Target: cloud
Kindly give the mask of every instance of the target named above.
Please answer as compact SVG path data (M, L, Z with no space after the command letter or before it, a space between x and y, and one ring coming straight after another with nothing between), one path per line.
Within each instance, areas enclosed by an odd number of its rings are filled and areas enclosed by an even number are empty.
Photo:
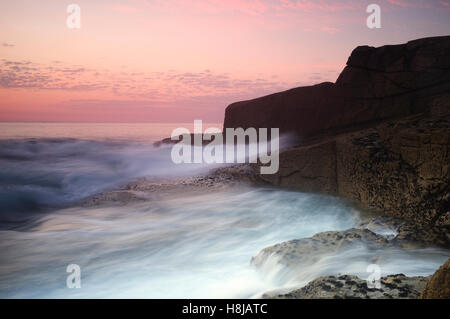
M347 10L355 10L361 7L361 1L357 0L343 0L339 1L331 0L225 0L175 0L171 1L161 0L141 0L137 3L153 8L163 8L167 10L181 7L185 11L208 14L231 13L236 13L253 16L264 15L265 17L270 14L279 16L285 13L291 14L297 12L334 12Z
M133 72L115 71L104 69L92 69L76 65L68 65L59 61L46 64L41 64L28 61L15 61L3 59L0 62L0 87L12 89L22 88L27 89L81 91L90 91L97 90L102 93L115 96L119 99L127 98L137 100L146 100L150 99L165 102L180 99L188 99L200 96L254 96L288 88L293 85L282 81L271 76L263 76L257 75L244 78L225 73L214 72L210 70L195 71L186 71L170 70L162 72Z
M123 4L121 5L117 5L113 6L112 10L122 13L127 13L136 12L137 10L137 8L127 5L123 5Z
M10 47L8 48L16 47L14 46L16 45L5 42L2 42L4 43L0 44L4 47Z
M27 61L14 61L2 59L0 63L0 87L7 88L30 88L46 90L90 90L99 89L105 86L77 75L84 73L86 68L75 66L70 67L66 66L61 67L59 62L55 62L49 65L44 65Z
M148 121L190 121L196 118L212 121L221 120L225 106L239 100L245 100L302 85L307 85L336 79L329 65L317 65L315 73L302 75L304 82L287 82L271 74L257 74L245 77L211 70L174 70L147 72L121 71L99 68L91 68L55 61L46 64L28 61L0 59L0 87L15 100L19 100L22 95L30 97L40 91L51 101L55 98L55 103L47 102L41 110L37 105L44 103L37 96L32 105L27 105L30 111L24 115L17 111L12 110L8 118L21 119L25 117L43 120L50 118L61 120L81 120L138 121L144 119Z
M402 0L386 0L391 4L397 6L399 6L405 8L431 8L429 1L430 0L408 0L410 1Z
M274 1L277 2L279 7L285 9L304 11L308 12L315 11L320 11L333 12L345 10L353 10L357 7L358 1L350 0L337 1L305 0L279 0L281 1Z
M337 28L324 26L324 27L321 28L321 30L327 33L331 34L335 34L341 30Z

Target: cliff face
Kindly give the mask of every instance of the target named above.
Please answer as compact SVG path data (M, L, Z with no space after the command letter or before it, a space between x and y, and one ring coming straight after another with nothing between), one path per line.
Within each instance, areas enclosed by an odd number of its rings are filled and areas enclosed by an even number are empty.
M357 201L367 208L372 208L396 217L402 217L420 224L450 225L450 175L449 171L450 155L450 116L435 117L418 116L384 123L372 128L341 135L321 143L286 150L280 154L280 171L273 175L261 175L259 178L273 185L296 188L305 191L319 192L346 197Z
M301 87L251 100L234 103L228 106L225 113L224 127L241 127L245 128L278 127L281 133L291 133L297 135L306 143L315 137L319 138L341 132L351 131L370 126L381 121L429 111L438 96L446 92L450 92L450 36L420 39L399 45L392 45L376 48L365 46L357 47L352 53L345 68L335 83L324 83L307 87Z
M355 200L365 207L374 209L392 216L406 218L417 225L439 226L448 229L450 225L450 48L450 36L415 40L402 45L386 46L378 48L359 47L354 50L336 83L324 83L316 86L299 88L248 101L232 104L226 109L225 127L279 127L281 132L292 132L303 138L303 142L300 146L283 151L280 155L280 169L277 174L258 176L261 181L274 185L308 191L338 195Z

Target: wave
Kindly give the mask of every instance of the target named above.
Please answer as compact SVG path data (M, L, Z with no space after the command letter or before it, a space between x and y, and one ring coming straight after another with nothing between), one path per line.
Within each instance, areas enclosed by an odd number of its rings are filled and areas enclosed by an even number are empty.
M250 265L250 259L264 248L287 240L311 236L318 232L351 228L359 222L360 213L346 202L333 197L265 188L245 188L209 191L203 194L163 197L141 202L131 202L123 206L80 207L78 203L81 199L100 192L117 188L134 179L149 176L174 177L191 176L205 173L215 166L199 164L177 165L170 162L170 146L155 148L148 144L134 142L51 139L0 140L0 297L10 298L235 298L257 297L266 291L302 284L320 275L342 272L364 274L367 265L375 256L384 255L383 271L390 273L402 272L409 275L430 275L449 255L448 251L429 249L418 251L376 251L365 247L350 250L336 256L329 255L310 265L293 275L272 259L268 272L258 271ZM79 264L82 274L82 289L66 289L66 267L70 264Z
M99 141L53 138L38 139L4 140L0 142L0 224L5 225L20 221L34 213L50 208L74 203L86 197L103 191L117 188L129 181L143 176L183 176L194 175L212 169L201 164L181 165L173 164L170 160L170 147L155 148L147 143Z
M354 225L359 213L343 202L331 197L275 190L246 188L237 190L210 192L193 196L181 196L117 207L73 207L46 214L32 231L0 231L0 255L4 257L0 271L0 297L61 298L194 298L231 297L248 298L259 292L276 287L276 283L262 277L250 264L250 258L263 248L276 243L298 237L310 236L317 232L333 229L345 229ZM74 263L81 267L82 289L69 289L65 287L67 274L66 266Z

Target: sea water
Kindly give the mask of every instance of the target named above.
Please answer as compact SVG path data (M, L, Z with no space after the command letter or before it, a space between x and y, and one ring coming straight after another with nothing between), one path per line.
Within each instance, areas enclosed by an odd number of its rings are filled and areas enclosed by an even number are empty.
M303 284L321 275L351 273L363 276L373 257L380 257L382 274L403 273L407 275L430 275L449 257L449 251L435 248L405 251L395 250L375 251L362 247L325 258L305 268L300 279L286 276L276 259L270 272L263 272L251 266L250 261L262 248L287 240L311 236L318 232L351 228L360 220L361 214L347 202L334 197L268 188L244 187L157 198L153 200L132 202L125 205L104 205L97 207L81 206L82 200L96 193L117 189L140 177L160 177L183 178L206 173L211 167L203 165L181 166L170 162L170 146L154 148L151 143L169 135L172 128L180 124L168 124L0 123L0 297L67 298L256 298L266 291ZM81 272L81 288L67 288L66 281L69 275L66 271L69 264L79 265Z

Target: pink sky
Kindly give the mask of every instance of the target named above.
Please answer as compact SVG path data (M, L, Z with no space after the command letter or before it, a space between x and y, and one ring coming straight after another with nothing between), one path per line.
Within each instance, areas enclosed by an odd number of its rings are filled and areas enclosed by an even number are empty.
M298 86L336 80L352 49L359 45L379 45L400 43L422 37L450 34L450 1L410 0L363 1L357 0L328 1L312 0L131 0L124 1L102 0L50 0L30 1L0 1L0 121L79 121L144 122L188 122L199 119L209 122L222 122L226 105L238 100L247 99ZM382 29L369 29L366 25L366 6L375 2L381 6ZM69 29L66 25L66 6L76 2L81 8L81 29Z

